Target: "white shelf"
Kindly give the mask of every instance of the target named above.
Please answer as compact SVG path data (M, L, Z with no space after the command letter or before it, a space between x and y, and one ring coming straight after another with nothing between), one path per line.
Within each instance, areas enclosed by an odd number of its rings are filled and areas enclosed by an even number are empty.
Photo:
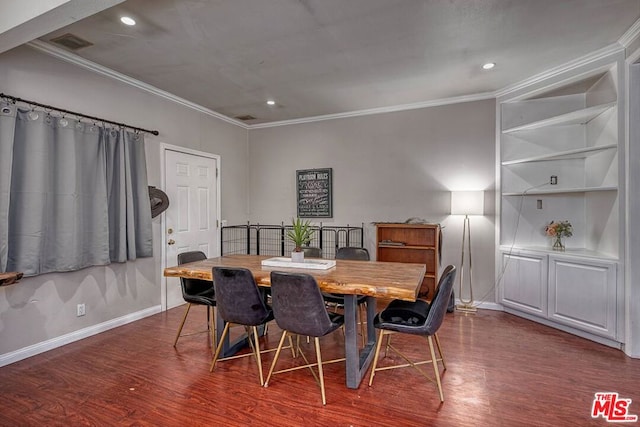
M504 166L520 164L525 163L546 161L555 160L578 159L585 158L607 150L617 150L617 144L610 144L608 145L598 146L569 150L541 155L505 161L501 163Z
M512 247L508 245L500 245L500 251L503 253L510 253L517 254L523 252L528 252L541 253L566 257L574 257L578 259L582 259L586 257L603 260L612 261L619 261L619 259L612 255L582 248L571 248L567 247L564 251L555 251L549 246L526 246L518 245ZM570 237L563 240L565 244L570 243Z
M593 187L571 188L549 189L538 189L530 191L524 192L505 192L501 194L504 196L543 195L548 194L555 194L578 193L594 192L603 191L617 191L617 186L604 186L600 187Z
M586 123L608 110L616 106L616 102L612 102L610 103L594 106L564 114L519 126L506 129L501 132L506 134L542 128L547 127L563 125L580 124Z

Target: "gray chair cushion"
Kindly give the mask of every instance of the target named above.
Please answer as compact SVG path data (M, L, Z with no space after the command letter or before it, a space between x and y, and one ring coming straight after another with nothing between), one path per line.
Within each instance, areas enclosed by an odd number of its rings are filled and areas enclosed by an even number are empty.
M392 301L386 309L376 315L374 322L375 328L390 330L409 334L429 336L435 334L443 322L452 291L456 273L456 268L450 264L445 270L439 282L434 298L430 304L423 300L419 300L412 302L397 300Z

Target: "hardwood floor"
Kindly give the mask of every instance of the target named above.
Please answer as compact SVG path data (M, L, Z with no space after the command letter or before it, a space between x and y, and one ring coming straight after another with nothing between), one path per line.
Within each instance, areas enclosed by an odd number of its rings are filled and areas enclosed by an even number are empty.
M371 388L364 379L358 391L345 388L344 364L326 365L325 370L327 405L322 407L319 388L307 369L275 376L267 389L259 386L256 364L251 357L221 362L213 373L208 373L212 350L208 347L206 333L181 338L176 349L171 346L183 311L180 307L10 365L0 369L0 426L190 426L205 425L246 426L334 426L603 426L608 424L603 418L592 419L590 413L595 392L612 391L632 400L629 413L640 416L640 360L629 359L622 352L504 313L481 310L475 315L449 314L439 333L448 368L443 377L445 403L440 405L436 387L410 368L378 373ZM324 359L340 357L342 334L335 333L322 339ZM193 306L185 330L197 331L206 325L204 308ZM419 349L428 351L426 344L411 337L396 337L394 341L412 355ZM281 334L273 323L264 341L274 349ZM273 356L271 352L262 359L265 373ZM290 360L290 355L283 353L282 360Z

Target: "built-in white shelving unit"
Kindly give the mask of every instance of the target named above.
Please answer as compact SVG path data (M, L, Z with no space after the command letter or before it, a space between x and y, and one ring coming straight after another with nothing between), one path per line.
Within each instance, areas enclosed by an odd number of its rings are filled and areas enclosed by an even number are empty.
M617 150L617 144L610 144L601 146L581 148L563 151L530 157L528 157L502 162L503 166L513 165L523 163L536 162L554 160L583 159L596 154L602 151L609 150Z
M622 283L618 284L621 268L624 242L621 209L623 189L623 123L620 69L623 65L622 55L613 55L606 66L601 62L592 70L584 70L562 80L557 77L546 86L541 81L527 93L524 89L512 96L498 99L498 113L500 195L499 250L501 281L497 297L508 311L612 345L618 345L622 338ZM556 252L551 249L551 239L544 234L544 227L552 221L571 221L574 235L564 240L566 252Z
M535 195L573 193L584 193L602 191L616 191L619 189L615 186L602 186L600 187L592 187L572 188L554 189L534 190L523 192L510 192L502 193L502 196L523 196L527 195L530 196Z
M592 106L578 110L536 121L526 124L502 130L502 134L506 134L547 127L554 126L577 124L585 124L604 112L616 106L616 102L612 102L604 104Z

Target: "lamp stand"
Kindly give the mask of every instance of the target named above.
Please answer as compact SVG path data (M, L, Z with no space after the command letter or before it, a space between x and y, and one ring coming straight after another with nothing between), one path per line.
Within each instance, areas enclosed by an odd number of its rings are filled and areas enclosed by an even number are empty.
M460 303L455 307L458 311L474 313L478 310L473 304L472 269L471 243L470 230L470 221L468 215L465 215L463 226L462 243L461 259L459 275L460 280L459 283L459 297ZM468 248L468 258L469 280L469 299L467 300L463 299L462 291L464 280L465 258L465 248Z

